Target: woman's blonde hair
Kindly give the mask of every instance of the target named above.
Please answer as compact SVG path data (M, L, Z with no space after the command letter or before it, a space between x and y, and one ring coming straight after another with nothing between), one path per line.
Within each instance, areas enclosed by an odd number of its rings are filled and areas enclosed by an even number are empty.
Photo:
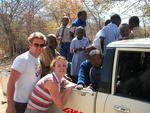
M64 60L67 66L68 62L65 58L61 56L57 56L57 57L53 59L50 65L50 69L52 69L55 65L55 63L59 60Z

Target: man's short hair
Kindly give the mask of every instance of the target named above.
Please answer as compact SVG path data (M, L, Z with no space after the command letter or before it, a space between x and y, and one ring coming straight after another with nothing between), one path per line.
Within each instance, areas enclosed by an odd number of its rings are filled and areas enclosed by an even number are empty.
M69 21L69 17L67 16L63 16L61 21L63 21L65 19Z
M87 12L83 10L82 10L78 12L77 16L78 18L83 14L87 14Z
M33 39L38 38L39 39L43 39L44 41L44 43L46 43L46 39L45 35L40 32L33 32L33 34L32 32L28 38L28 42L32 43L33 41Z
M129 25L133 25L131 26L135 27L139 26L139 20L138 16L132 16L129 20Z
M49 34L45 37L47 37L47 40L52 37L55 38L56 38L56 35L54 34Z
M126 23L122 23L119 27L128 27L130 26Z
M79 26L76 28L76 32L81 29L83 30L85 29L81 26Z
M105 21L105 26L106 26L112 21L109 19Z
M121 21L121 19L119 15L117 14L115 14L111 16L111 20L112 22Z
M102 56L101 52L97 49L94 49L89 52L89 56L91 57L95 55L100 55L101 58Z

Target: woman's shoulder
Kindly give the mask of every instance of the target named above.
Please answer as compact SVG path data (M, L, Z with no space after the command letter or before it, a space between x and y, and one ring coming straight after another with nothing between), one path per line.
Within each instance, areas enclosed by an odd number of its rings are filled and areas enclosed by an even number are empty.
M44 84L45 88L49 89L47 90L51 89L52 90L57 88L57 84L54 79L54 76L50 73L51 74L46 74L48 75L44 76L43 80L44 78Z
M48 74L42 78L44 82L53 82L54 81L52 73L50 73Z

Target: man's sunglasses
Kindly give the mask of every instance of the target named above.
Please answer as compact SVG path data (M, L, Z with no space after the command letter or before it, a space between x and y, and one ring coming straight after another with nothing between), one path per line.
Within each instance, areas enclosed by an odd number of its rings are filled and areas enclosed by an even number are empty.
M40 47L42 48L46 45L42 44L34 43L34 45L33 43L34 47Z

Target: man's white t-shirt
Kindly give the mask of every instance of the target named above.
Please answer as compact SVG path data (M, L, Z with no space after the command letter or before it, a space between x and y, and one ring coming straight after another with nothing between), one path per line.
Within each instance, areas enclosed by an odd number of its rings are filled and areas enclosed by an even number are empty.
M117 25L113 23L109 23L108 25L103 27L100 34L101 35L99 36L104 38L104 56L106 53L106 49L108 48L106 48L108 44L114 41L115 41L119 40L120 36L120 31Z
M17 102L23 103L27 103L28 101L29 96L32 91L32 89L35 84L40 78L41 70L40 66L40 62L38 58L35 58L35 57L31 55L29 51L26 52L22 54L17 57L16 58L13 63L11 67L13 69L21 73L21 75L18 80L17 80L15 84L14 101Z
M101 52L102 52L101 47L101 42L100 44L101 39L100 38L102 30L102 29L98 31L93 41L92 46L93 46Z

